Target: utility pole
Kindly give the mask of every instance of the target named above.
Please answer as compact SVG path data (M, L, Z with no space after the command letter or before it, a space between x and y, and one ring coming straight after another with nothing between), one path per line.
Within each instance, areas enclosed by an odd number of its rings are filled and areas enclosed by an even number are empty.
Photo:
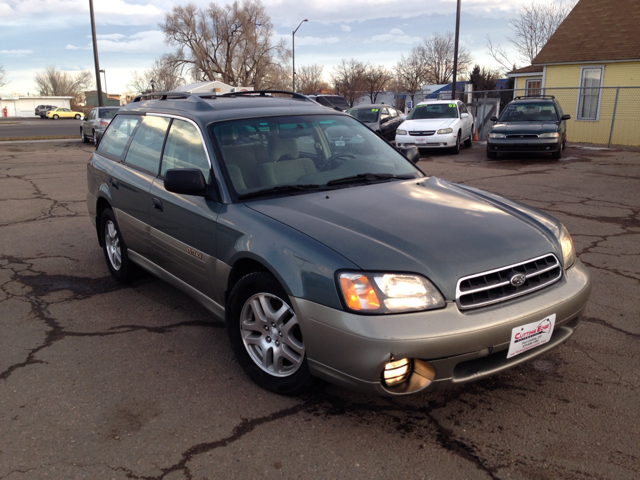
M98 101L98 106L103 107L102 91L101 84L99 63L97 45L95 23L94 17L93 0L89 0L92 34L94 57L95 70Z
M293 64L292 77L292 90L295 94L296 89L295 84L295 77L296 73L295 68L295 34L303 23L308 21L308 19L304 19L292 33L292 60Z
M454 59L453 70L452 96L452 100L455 100L456 91L457 75L458 52L459 40L460 13L461 5L461 0L457 0L456 24L455 33Z

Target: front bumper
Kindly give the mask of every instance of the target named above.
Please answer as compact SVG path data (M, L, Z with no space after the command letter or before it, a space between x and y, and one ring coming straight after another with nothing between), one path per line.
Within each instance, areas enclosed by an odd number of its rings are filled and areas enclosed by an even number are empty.
M364 316L337 310L299 298L291 298L303 332L310 370L315 375L336 384L381 395L394 395L439 390L482 378L502 371L545 353L568 339L578 324L591 290L590 276L585 266L578 260L557 283L538 292L493 306L462 312L450 301L443 310L396 315ZM506 360L512 329L544 318L555 313L557 318L550 342ZM430 381L404 388L388 388L380 381L385 364L391 360L404 358L417 359L416 365L428 364L432 369Z
M529 138L519 139L507 138L503 139L487 138L487 150L491 152L500 153L534 152L537 153L551 153L559 151L562 143L560 138L541 138L533 139Z
M396 134L395 141L396 146L400 147L415 146L419 148L448 148L455 147L456 143L457 133L443 134L436 134L425 136L401 135Z

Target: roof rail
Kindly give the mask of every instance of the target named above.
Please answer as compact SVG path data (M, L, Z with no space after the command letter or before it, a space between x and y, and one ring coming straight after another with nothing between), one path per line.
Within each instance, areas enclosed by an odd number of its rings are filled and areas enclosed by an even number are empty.
M551 95L528 95L524 96L518 96L514 97L514 100L529 99L541 98L544 99L548 98L549 99L555 99L555 96Z
M202 98L214 98L216 97L215 93L207 94L195 94L187 92L175 91L171 91L169 92L152 92L136 95L132 101L133 102L138 102L144 99L154 99L150 97L161 97L157 100L180 99L189 99L196 102L203 102Z
M307 101L313 101L305 95L295 92L279 90L251 90L253 91L230 92L218 96L228 97L239 96L262 96L260 97L272 96L269 94L279 94L290 95L292 99L302 100Z

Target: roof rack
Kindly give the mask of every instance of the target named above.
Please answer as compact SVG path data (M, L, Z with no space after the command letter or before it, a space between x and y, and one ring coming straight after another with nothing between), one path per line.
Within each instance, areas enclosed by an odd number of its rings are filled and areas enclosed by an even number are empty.
M226 97L241 96L260 96L262 97L271 96L271 94L277 94L290 95L292 99L302 100L307 101L313 101L305 95L295 92L280 90L251 90L253 91L230 92L218 96Z
M196 102L203 102L202 98L216 98L216 92L206 93L201 93L197 94L193 93L177 91L171 91L169 92L152 92L136 95L132 101L133 102L139 102L145 99L153 99L153 97L161 97L157 100L180 99L189 99Z
M518 96L514 97L514 100L531 99L541 99L539 98L546 99L555 99L555 96L551 95L528 95L526 96Z

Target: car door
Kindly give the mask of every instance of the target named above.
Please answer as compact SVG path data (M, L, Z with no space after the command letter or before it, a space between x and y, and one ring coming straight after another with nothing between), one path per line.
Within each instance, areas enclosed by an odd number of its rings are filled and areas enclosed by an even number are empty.
M387 107L383 107L380 112L380 117L379 124L380 134L386 139L390 139L391 133L391 116Z
M220 304L224 303L223 299L215 297L214 284L212 280L215 276L217 262L216 257L216 223L221 204L213 199L200 196L175 194L164 189L164 176L169 169L195 168L201 170L208 185L212 185L211 161L205 146L203 136L197 124L189 120L174 118L170 127L163 155L160 176L154 180L150 193L151 201L151 221L150 240L154 256L154 263L177 278Z
M91 131L92 121L95 117L96 113L96 109L94 107L89 113L85 120L82 121L82 131L83 135L87 136L89 131Z
M157 117L134 115L118 115L100 143L97 152L124 160L117 163L111 173L110 184L114 210L124 241L129 249L144 257L149 258L150 188L159 171L161 153L169 123L169 119Z

